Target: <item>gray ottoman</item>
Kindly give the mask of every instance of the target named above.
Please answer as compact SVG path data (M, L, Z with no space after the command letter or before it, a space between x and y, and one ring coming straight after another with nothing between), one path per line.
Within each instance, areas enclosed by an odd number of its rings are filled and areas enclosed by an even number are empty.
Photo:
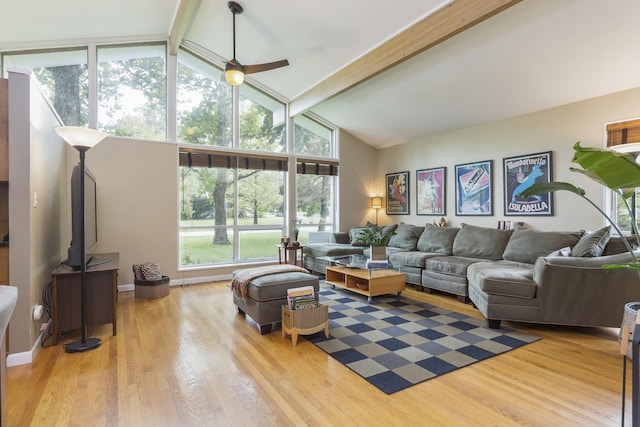
M258 324L261 334L268 334L272 331L272 323L281 321L281 306L287 304L287 289L304 286L313 286L316 292L319 290L319 281L317 277L308 273L298 272L282 272L259 277L254 279L248 284L247 291L247 299L242 299L233 292L233 301L236 306L239 313L248 315ZM237 270L232 273L234 277L240 272L245 270Z

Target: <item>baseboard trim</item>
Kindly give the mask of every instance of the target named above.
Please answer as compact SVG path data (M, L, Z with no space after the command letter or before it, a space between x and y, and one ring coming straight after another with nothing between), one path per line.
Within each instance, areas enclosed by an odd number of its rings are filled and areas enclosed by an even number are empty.
M224 275L209 276L203 277L199 277L184 279L180 279L170 280L169 286L183 286L203 283L221 281L232 280L232 274L226 274ZM131 292L135 291L135 284L124 284L122 285L118 285L117 290L119 292Z
M44 331L41 331L36 341L30 351L25 352L8 354L6 360L6 366L9 367L22 365L27 364L31 364L42 347L40 345Z

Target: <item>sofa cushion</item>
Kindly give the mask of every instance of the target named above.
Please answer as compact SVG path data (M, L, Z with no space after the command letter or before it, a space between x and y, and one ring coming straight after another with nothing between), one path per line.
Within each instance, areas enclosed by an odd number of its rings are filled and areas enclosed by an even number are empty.
M534 264L537 258L543 256L547 256L552 252L567 246L572 247L576 245L583 233L582 231L571 232L555 231L544 231L525 229L519 229L514 231L504 251L502 258L507 260Z
M363 254L364 247L353 246L350 244L326 243L315 243L311 244L305 245L304 250L305 256L314 257L335 256L357 254Z
M436 257L425 259L425 270L435 273L444 274L452 276L457 276L466 278L467 274L467 268L472 264L484 261L483 259L452 256L438 256Z
M332 239L332 243L349 244L351 243L349 232L336 232L332 233L333 238Z
M602 255L606 256L609 255L620 254L618 253L629 252L623 241L623 238L619 236L612 236L609 241L605 247ZM624 236L632 247L633 248L637 247L637 240L635 236Z
M469 287L475 286L488 294L500 295L528 299L535 298L537 287L533 279L533 266L528 264L509 261L499 261L497 262L480 262L469 266L468 271Z
M601 256L611 236L610 234L611 226L606 226L583 235L578 242L572 249L571 256L578 257L596 257Z
M417 250L417 243L425 228L409 224L400 223L395 231L396 233L389 240L387 246L410 250Z
M460 230L456 236L453 245L453 255L457 256L483 259L488 260L500 260L512 233L512 230L500 230L491 228L475 226L463 223Z
M417 250L423 252L432 252L449 255L453 254L453 244L457 234L460 229L458 228L438 227L430 224L427 224L417 243Z
M386 248L389 250L397 249L397 252L388 253L388 259L394 268L407 267L425 268L425 260L433 257L442 256L442 254L432 252L406 251L396 248Z

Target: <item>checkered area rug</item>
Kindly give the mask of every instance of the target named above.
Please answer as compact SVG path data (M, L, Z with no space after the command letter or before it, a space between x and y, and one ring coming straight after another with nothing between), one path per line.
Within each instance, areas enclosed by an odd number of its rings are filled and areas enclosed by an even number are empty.
M320 302L329 306L330 337L326 339L323 332L305 337L317 346L385 393L391 394L441 375L536 341L541 338L503 327L499 329L490 329L485 326L485 320L474 318L402 296L389 295L374 297L372 304L367 303L366 297L340 289L333 289L321 282Z

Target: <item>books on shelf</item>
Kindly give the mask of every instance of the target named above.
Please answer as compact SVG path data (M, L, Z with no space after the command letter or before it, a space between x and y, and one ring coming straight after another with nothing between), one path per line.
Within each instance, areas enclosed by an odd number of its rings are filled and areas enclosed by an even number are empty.
M302 286L304 287L291 288L287 290L287 298L288 308L291 310L302 310L310 308L314 308L318 307L318 297L315 293L314 286Z
M524 222L514 221L498 221L498 227L496 227L500 230L514 230L516 229L524 226Z

